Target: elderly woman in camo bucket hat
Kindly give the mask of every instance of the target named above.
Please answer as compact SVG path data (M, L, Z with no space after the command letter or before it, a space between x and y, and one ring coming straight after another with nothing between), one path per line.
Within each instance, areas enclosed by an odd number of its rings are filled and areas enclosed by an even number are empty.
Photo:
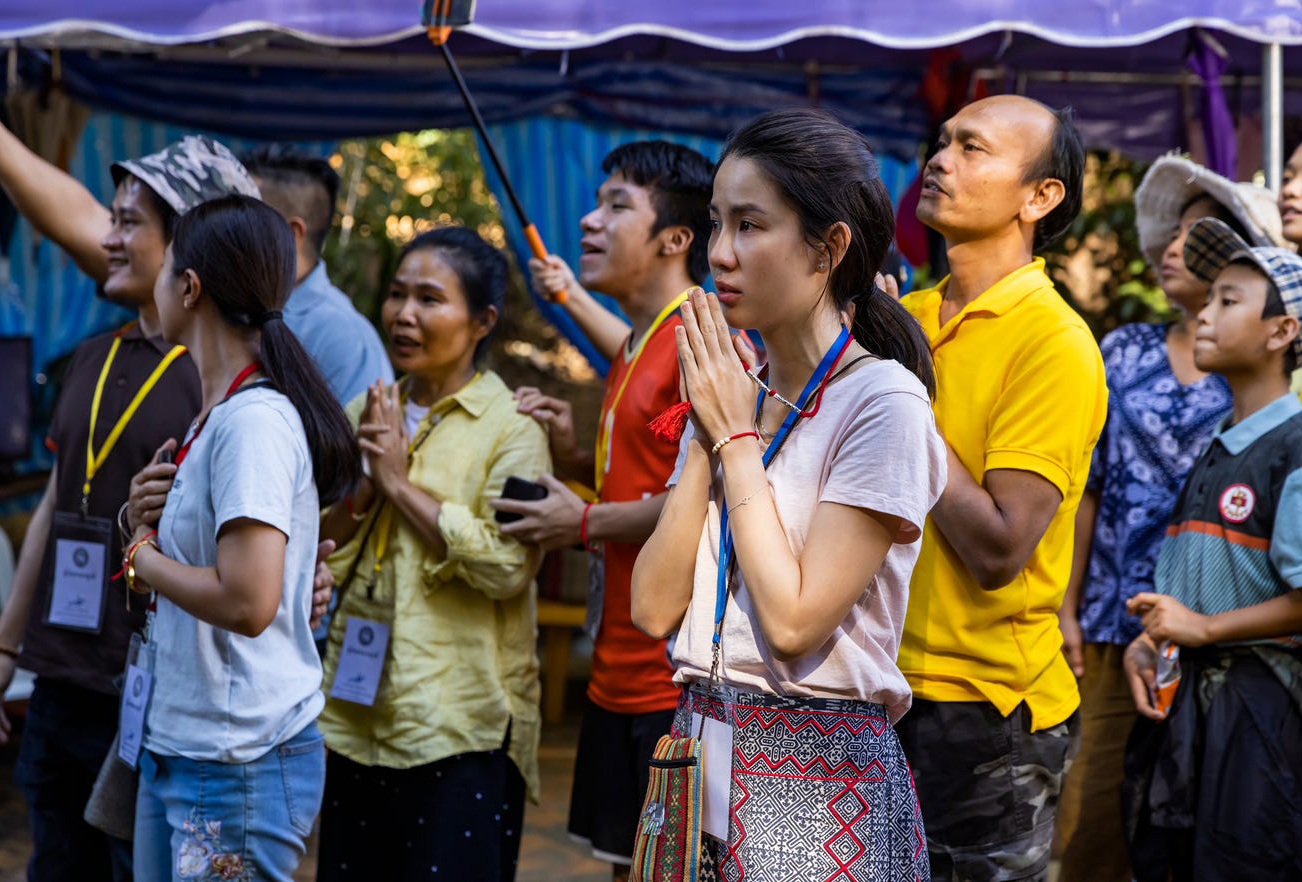
M1260 186L1231 181L1180 155L1166 155L1152 163L1135 194L1136 222L1141 248L1177 316L1166 322L1127 324L1108 334L1101 343L1109 395L1107 423L1096 450L1076 524L1077 561L1060 614L1065 653L1080 681L1082 724L1080 752L1065 783L1057 821L1063 850L1061 881L1126 882L1131 878L1117 793L1122 779L1122 751L1135 713L1122 667L1123 650L1142 629L1138 619L1126 615L1125 600L1141 591L1152 591L1157 555L1176 497L1193 462L1231 406L1230 390L1222 377L1200 371L1192 362L1196 320L1210 286L1186 267L1182 251L1189 229L1203 217L1219 218L1253 246L1284 245L1274 194Z

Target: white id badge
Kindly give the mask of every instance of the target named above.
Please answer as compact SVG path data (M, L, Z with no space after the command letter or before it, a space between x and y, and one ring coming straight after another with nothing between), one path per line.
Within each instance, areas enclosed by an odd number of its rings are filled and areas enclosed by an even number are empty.
M137 768L139 755L143 744L145 717L151 694L152 680L150 673L135 664L128 666L126 677L124 683L119 725L119 741L118 754L120 759L133 769Z
M107 592L112 524L108 520L59 512L55 514L48 540L42 571L42 580L50 587L43 621L54 626L97 634L102 626L105 598Z
M703 795L702 828L705 832L723 841L728 841L730 791L732 756L732 730L728 723L706 718L702 735ZM694 712L691 716L691 731L693 735L700 729L701 715Z
M49 623L84 630L99 630L104 591L104 572L105 550L103 544L63 538L56 538L53 580L48 618Z
M357 618L350 618L346 624L345 634L331 691L331 697L370 706L374 702L383 668L390 629L388 625Z

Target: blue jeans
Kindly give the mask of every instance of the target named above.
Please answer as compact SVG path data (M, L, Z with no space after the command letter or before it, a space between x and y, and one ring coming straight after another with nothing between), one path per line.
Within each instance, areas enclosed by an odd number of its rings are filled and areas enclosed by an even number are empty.
M320 807L324 786L325 756L323 739L314 722L292 738L249 764L228 764L141 752L134 841L135 882L168 882L191 879L207 880L238 879L253 882L289 882L306 850L305 843Z

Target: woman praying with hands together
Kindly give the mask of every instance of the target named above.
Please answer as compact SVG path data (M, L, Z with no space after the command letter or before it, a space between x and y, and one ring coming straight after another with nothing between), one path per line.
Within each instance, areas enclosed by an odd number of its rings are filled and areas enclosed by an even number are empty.
M637 562L633 580L633 620L652 637L677 633L672 655L683 690L673 734L687 735L692 712L723 722L731 745L731 780L705 782L729 801L729 823L706 840L726 879L736 880L760 867L778 879L912 880L929 877L923 831L908 766L891 724L910 707L911 693L895 662L922 525L945 483L945 452L930 411L932 376L928 346L914 319L872 283L894 235L891 203L863 138L820 111L782 110L760 116L730 138L715 173L709 258L718 296L696 291L684 307L677 347L691 416L663 514ZM758 330L770 357L764 369L732 328Z

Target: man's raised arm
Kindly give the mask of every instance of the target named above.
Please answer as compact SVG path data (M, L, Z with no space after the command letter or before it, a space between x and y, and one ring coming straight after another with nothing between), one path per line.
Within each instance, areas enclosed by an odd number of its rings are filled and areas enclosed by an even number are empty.
M64 249L84 272L97 282L104 282L108 273L107 255L100 244L111 228L111 213L79 181L33 152L8 129L0 124L0 183L18 210L38 232Z

